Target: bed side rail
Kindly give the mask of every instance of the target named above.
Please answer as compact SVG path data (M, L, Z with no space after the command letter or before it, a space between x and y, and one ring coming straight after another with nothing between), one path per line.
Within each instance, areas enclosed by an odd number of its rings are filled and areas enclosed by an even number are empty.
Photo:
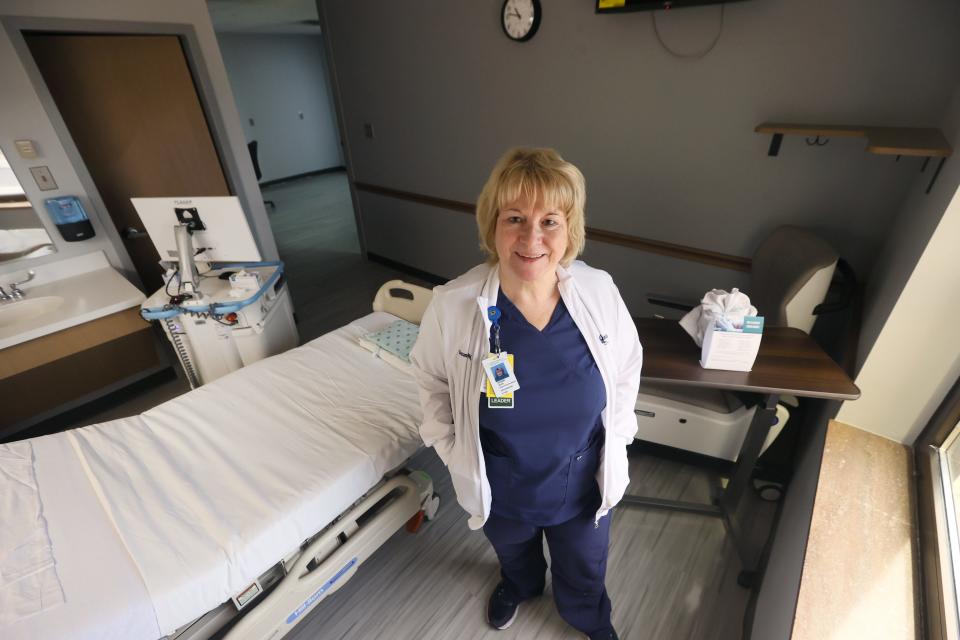
M424 312L432 297L432 291L423 287L405 282L401 280L391 280L382 285L375 296L373 303L373 310L386 312L413 323L419 324Z
M370 494L340 519L337 524L315 539L296 561L286 577L255 607L240 620L225 637L225 640L276 640L283 637L325 598L339 589L368 557L421 509L421 487L407 475L398 475L388 480Z

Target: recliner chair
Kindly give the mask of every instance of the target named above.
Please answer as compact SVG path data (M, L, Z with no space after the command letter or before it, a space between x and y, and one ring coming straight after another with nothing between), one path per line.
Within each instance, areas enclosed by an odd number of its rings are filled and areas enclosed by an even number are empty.
M853 275L834 250L818 236L799 227L781 226L765 239L752 258L750 288L746 293L765 320L765 326L791 326L809 333L818 314L844 307L844 302L823 304L839 261L841 273L849 280ZM746 406L735 394L711 389L682 387L642 382L635 406L638 424L638 439L734 462L756 408ZM781 403L777 412L778 422L770 431L764 449L776 438L789 416L789 410ZM666 296L648 296L650 304L690 310L694 305L684 306Z

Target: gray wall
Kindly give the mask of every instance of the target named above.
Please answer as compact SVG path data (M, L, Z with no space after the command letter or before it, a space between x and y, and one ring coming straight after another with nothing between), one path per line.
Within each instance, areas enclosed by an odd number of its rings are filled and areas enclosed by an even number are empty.
M808 148L801 137L786 138L779 158L766 157L769 138L752 132L762 120L926 126L939 125L960 67L959 4L951 0L851 0L843 3L760 0L726 5L722 33L715 50L699 61L675 59L656 42L649 13L595 16L592 2L567 0L545 3L541 30L530 43L515 44L504 38L498 23L500 2L395 3L319 0L333 61L353 177L357 180L459 201L473 201L495 160L509 145L552 145L582 169L588 181L588 224L594 227L749 257L760 240L779 224L801 224L826 236L863 274L870 269L899 206L916 177L919 161L865 153L863 139L834 138L826 148ZM359 203L368 250L444 276L454 276L478 260L473 222L463 214L399 204L391 199L359 193ZM696 296L709 288L742 285L740 274L590 242L584 259L613 271L634 313L648 312L641 294L652 289ZM710 41L719 26L720 6L656 13L661 36L675 49L692 52ZM374 124L376 138L363 137L365 122Z
M322 39L320 35L278 35L218 33L217 36L247 140L258 140L258 156L262 174L261 182L343 165Z
M960 163L953 157L944 166L930 194L924 194L936 165L933 159L925 173L919 176L892 222L887 239L868 281L864 299L864 312L859 344L857 370L862 366L928 243L960 183ZM948 140L956 144L960 143L960 82L955 87L951 102L941 123L941 127Z

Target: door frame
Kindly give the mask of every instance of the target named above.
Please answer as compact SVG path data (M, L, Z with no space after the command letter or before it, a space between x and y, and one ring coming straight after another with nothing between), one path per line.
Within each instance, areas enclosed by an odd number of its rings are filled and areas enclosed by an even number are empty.
M121 237L116 229L90 173L27 45L23 31L46 31L66 34L109 35L169 35L178 37L200 101L229 190L238 198L263 260L277 259L277 250L260 192L245 144L242 149L234 149L230 142L229 129L210 73L204 61L202 47L194 25L185 23L156 23L44 17L0 17L0 24L7 33L43 108L92 206L91 216L97 216L100 225L123 262L122 270L127 278L143 287ZM266 238L262 237L264 228L271 234Z

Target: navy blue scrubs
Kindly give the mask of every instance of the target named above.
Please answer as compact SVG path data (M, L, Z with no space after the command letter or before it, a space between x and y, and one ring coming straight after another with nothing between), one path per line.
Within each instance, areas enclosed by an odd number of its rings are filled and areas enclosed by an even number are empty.
M600 415L606 404L605 386L589 348L561 299L542 332L531 325L500 290L497 305L501 312L500 329L501 350L514 354L514 369L521 388L515 392L514 409L488 408L486 395L481 395L480 436L492 496L491 515L483 529L499 557L503 581L508 597L517 602L541 594L544 588L546 564L541 543L545 534L551 551L554 594L559 612L572 626L589 635L602 635L610 630L610 603L604 585L610 518L605 516L597 527L593 519L601 501L596 476L605 436Z

